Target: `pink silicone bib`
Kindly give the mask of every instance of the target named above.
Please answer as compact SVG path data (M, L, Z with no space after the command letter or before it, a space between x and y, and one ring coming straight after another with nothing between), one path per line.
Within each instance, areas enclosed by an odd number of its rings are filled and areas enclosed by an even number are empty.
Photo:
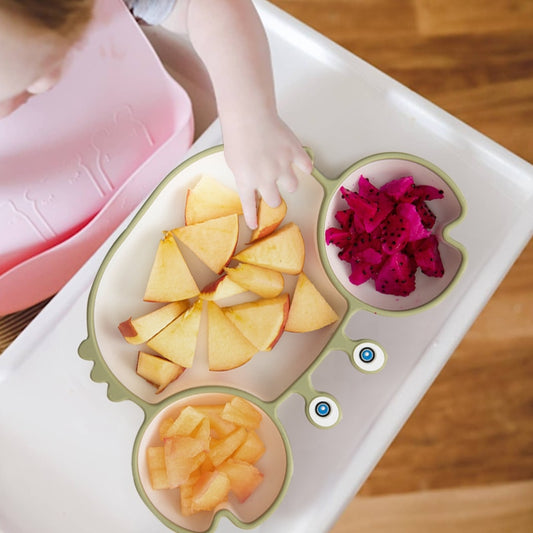
M121 0L101 0L97 3L94 19L86 36L71 52L60 83L47 93L33 98L0 123L0 316L21 309L50 296L63 285L116 227L180 160L193 141L193 124L191 103L185 91L167 74L143 33Z

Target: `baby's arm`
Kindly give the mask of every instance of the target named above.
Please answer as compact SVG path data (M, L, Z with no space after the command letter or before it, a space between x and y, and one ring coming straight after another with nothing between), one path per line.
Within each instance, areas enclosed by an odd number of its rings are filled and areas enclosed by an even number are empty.
M225 146L226 161L234 173L243 206L246 223L253 229L256 225L256 189L266 202L274 208L280 201L278 182L290 193L298 186L293 164L307 172L311 171L312 163L296 137L278 116L276 105L269 47L263 26L251 0L178 0L175 12L164 24L168 29L178 30L184 23L193 46L205 64L213 83Z

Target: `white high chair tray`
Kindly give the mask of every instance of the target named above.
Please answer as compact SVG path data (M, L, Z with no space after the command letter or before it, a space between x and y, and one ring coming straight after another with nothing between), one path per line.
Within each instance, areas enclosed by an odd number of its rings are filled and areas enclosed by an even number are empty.
M531 236L533 228L533 167L377 70L262 0L257 2L271 41L281 114L315 155L317 168L332 179L357 160L377 152L398 151L416 154L443 169L455 182L467 200L467 216L451 236L466 247L469 262L461 279L444 301L422 313L400 318L379 316L361 310L352 319L348 333L354 338L379 338L381 344L389 346L387 364L381 372L371 375L355 372L344 354L331 353L313 374L313 387L335 395L342 407L343 419L333 428L320 430L307 421L302 400L293 395L280 407L280 418L288 433L294 458L294 474L284 499L271 516L255 530L261 533L327 531L359 488L417 404ZM7 533L117 532L164 532L169 530L150 512L136 492L131 469L131 448L142 420L142 411L132 402L109 402L104 384L96 384L89 378L91 364L77 357L77 348L86 335L86 306L89 289L103 257L129 218L83 267L0 358L0 532ZM196 143L188 155L222 142L217 122ZM217 532L239 531L234 525L222 519Z

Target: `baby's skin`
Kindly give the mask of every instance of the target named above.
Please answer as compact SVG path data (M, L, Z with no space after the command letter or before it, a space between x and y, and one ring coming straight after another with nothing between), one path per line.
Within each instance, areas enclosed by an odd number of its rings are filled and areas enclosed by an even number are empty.
M298 185L295 166L306 172L311 172L312 162L291 129L282 121L277 110L269 45L261 20L251 0L178 0L173 10L161 24L169 31L188 34L192 45L205 65L212 81L222 130L226 161L233 172L241 199L245 221L252 230L257 225L256 210L257 195L261 196L272 208L280 204L280 191L291 193ZM13 13L0 1L0 118L13 112L29 98L51 89L60 77L62 67L74 42L71 36L64 36Z

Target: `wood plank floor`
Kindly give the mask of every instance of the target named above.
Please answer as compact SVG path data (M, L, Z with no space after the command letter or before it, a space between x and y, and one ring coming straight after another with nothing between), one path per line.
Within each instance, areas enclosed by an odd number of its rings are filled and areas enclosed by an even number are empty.
M435 382L360 491L333 529L333 533L506 532L531 533L533 526L533 242L530 242ZM533 0L301 0L273 0L275 4L533 164Z

